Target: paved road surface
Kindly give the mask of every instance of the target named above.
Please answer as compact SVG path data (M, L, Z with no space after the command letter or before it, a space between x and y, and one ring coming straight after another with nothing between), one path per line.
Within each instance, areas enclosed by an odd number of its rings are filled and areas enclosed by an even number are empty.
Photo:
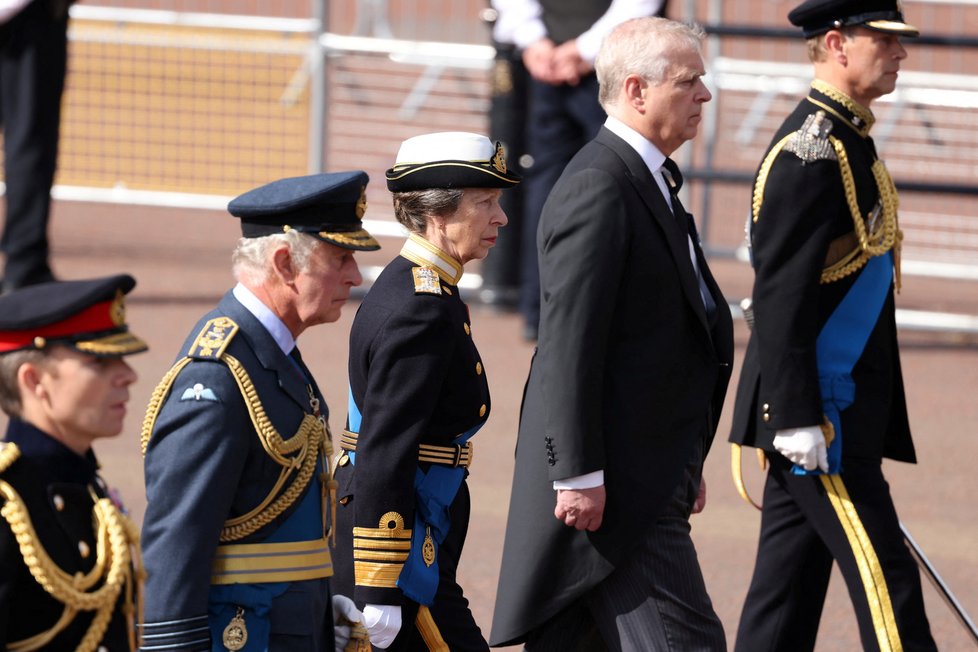
M120 488L137 520L145 511L138 435L144 406L154 386L172 362L190 326L231 286L229 255L239 231L236 219L219 212L59 203L53 215L54 268L62 278L78 278L126 271L137 277L139 284L129 299L129 319L134 331L151 342L151 352L130 358L141 378L132 390L131 408L124 436L97 445L107 479ZM903 356L910 411L920 463L916 466L888 462L885 467L901 516L966 608L978 616L978 524L973 470L978 459L978 339L937 334L903 333ZM470 481L474 504L467 548L460 572L477 620L489 631L510 487L519 402L533 347L521 340L519 319L473 304L474 336L484 358L493 395L492 418L476 439L476 457ZM729 478L729 449L725 441L730 415L729 399L719 434L706 466L709 496L706 512L693 518L694 535L709 589L731 642L754 560L759 514L737 497ZM299 339L305 356L333 408L330 420L334 432L341 430L345 416L347 334L356 306L350 304L339 323L312 329ZM978 315L978 295L973 284L908 278L897 305L904 308L954 310ZM824 652L858 650L858 635L841 579L836 575L824 613L817 649ZM929 585L925 597L935 636L942 651L976 649ZM713 261L716 275L728 297L736 302L750 291L749 269L733 261ZM382 264L396 254L400 244L387 240L383 251L362 256L365 264ZM747 482L755 495L760 492L762 474L746 463ZM736 381L747 330L738 323Z

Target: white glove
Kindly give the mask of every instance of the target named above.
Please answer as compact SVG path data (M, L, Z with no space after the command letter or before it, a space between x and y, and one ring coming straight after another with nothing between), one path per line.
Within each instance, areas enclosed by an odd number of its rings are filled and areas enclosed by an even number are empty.
M401 606L367 604L363 611L364 625L368 632L371 644L378 648L385 649L390 646L396 637L401 627Z
M351 633L351 625L362 621L363 617L361 613L356 607L353 601L347 597L342 595L332 595L332 607L334 630L335 649L339 652L345 649L349 641Z
M777 430L773 443L775 449L792 462L810 471L818 467L824 472L828 472L827 448L821 427L816 425L802 428L793 428Z

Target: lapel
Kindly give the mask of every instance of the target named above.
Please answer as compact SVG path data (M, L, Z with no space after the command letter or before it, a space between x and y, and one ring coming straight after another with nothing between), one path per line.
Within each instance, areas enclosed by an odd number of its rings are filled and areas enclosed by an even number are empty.
M660 192L651 173L639 154L623 140L607 129L602 127L595 140L608 147L620 157L626 167L628 179L650 211L654 220L659 227L668 246L679 277L681 286L689 304L708 333L710 329L694 269L690 258L687 234L680 226L675 216ZM698 244L694 241L694 247L701 262ZM702 271L706 264L699 262Z
M218 309L236 322L240 326L239 336L244 337L248 346L263 368L275 374L280 388L293 400L301 406L304 412L309 412L310 408L307 384L311 382L311 374L307 381L291 359L281 351L278 345L265 328L229 291L220 302Z

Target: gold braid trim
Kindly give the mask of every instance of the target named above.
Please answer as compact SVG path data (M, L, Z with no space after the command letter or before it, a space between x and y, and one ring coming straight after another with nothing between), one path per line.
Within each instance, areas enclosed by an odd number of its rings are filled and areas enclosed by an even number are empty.
M244 366L234 356L224 353L219 357L229 368L243 398L253 426L266 453L283 468L269 494L252 510L242 515L229 519L224 523L220 536L220 542L236 541L249 535L265 526L290 507L303 494L316 468L318 454L323 445L325 432L322 422L311 414L306 413L295 434L287 440L283 439L269 419L258 394ZM181 370L195 358L187 357L175 363L155 388L150 400L141 430L141 448L144 456L151 437L153 428L163 404ZM298 473L285 491L280 493L287 480L298 468Z
M187 357L174 364L157 385L154 390L149 401L140 434L140 443L143 456L144 457L152 434L152 430L158 417L162 405L170 391L175 380L181 370L194 359Z
M897 215L898 199L895 186L882 161L878 159L873 163L872 170L878 189L881 207L881 219L873 232L867 232L867 225L858 205L854 178L843 143L836 138L829 136L837 155L847 203L853 220L855 234L859 243L858 247L837 262L824 269L819 280L823 284L839 280L859 270L872 257L882 255L893 248L897 282L899 284L899 255L900 243L903 236L898 227Z
M764 190L769 173L774 161L782 149L795 134L795 131L784 137L772 148L763 161L757 176L754 187L752 198L752 220L755 224L759 218L759 213L763 200Z
M310 414L306 413L296 433L288 440L283 440L268 418L257 392L246 371L237 359L225 353L220 357L228 366L239 387L248 409L250 417L264 449L283 469L273 489L257 507L245 514L226 521L220 536L220 541L225 542L239 540L265 526L286 510L302 495L316 469L318 456L325 433L322 421ZM298 466L298 473L287 489L273 500L287 477ZM290 453L300 451L293 458L285 457L285 453Z
M130 547L139 547L138 529L106 498L99 499L92 508L97 530L97 554L95 568L99 573L70 575L60 568L48 555L34 530L26 505L10 484L0 480L0 493L5 501L0 513L6 519L17 542L25 564L34 578L49 595L66 606L66 611L52 629L26 640L10 643L10 649L24 652L41 648L71 622L78 611L95 611L92 622L77 649L78 652L91 652L99 644L112 617L115 606L124 584L130 588L135 573L137 586L142 581L141 569L133 570ZM89 591L103 577L104 581L99 588ZM5 447L1 455L5 458L9 447ZM127 587L127 596L132 595Z

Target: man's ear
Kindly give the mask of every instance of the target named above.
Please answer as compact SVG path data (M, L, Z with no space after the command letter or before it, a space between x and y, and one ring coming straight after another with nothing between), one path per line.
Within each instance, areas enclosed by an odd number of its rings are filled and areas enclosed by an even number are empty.
M41 377L41 370L34 362L25 362L17 369L17 376L18 386L22 399L29 394L39 398L44 398L48 391L40 381Z
M645 90L648 84L642 77L636 74L629 74L625 79L622 85L624 98L627 103L637 109L643 109L645 105Z
M287 245L282 244L273 251L271 255L272 270L284 285L293 285L298 272L292 258L290 249Z
M828 31L824 36L823 44L828 57L832 58L844 65L847 61L844 45L847 39L841 31L833 29Z

